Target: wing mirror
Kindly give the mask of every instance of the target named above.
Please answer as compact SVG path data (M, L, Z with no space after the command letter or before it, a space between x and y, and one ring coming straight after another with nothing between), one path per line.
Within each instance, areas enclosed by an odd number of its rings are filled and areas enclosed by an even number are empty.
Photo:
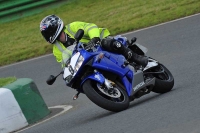
M57 77L56 77L52 75L50 75L46 82L48 85L52 85L55 81Z
M56 76L50 75L48 79L47 78L46 82L48 85L52 85L55 81L56 79L59 75L64 73L64 71L62 71Z

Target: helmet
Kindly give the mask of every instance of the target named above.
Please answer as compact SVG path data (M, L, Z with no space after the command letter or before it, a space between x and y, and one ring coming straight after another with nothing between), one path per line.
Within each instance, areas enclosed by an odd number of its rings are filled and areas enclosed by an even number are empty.
M50 15L48 16L47 16L41 21L40 26L40 30L42 35L46 40L48 42L52 44L53 44L61 32L63 28L63 24L64 25L62 20L58 17L55 15Z

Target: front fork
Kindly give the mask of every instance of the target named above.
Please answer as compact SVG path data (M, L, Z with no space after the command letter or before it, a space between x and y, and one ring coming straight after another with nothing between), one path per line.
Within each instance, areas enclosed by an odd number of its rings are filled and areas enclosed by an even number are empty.
M82 80L81 87L85 81L89 79L93 80L97 82L102 85L103 84L109 89L113 88L112 83L112 82L107 79L99 72L95 69L94 72L95 73L93 73L90 75L89 75Z
M82 86L86 80L90 79L95 81L101 84L103 84L108 88L113 88L113 87L110 81L105 78L101 73L96 70L94 70L94 73L90 75L87 76L82 80L81 85ZM76 100L78 97L80 93L79 89L78 91L77 89L78 93L73 96L73 100Z
M87 79L91 79L101 84L104 84L109 90L109 88L113 88L112 83L112 82L105 78L101 73L96 70L94 70L94 73L90 75L89 75L86 77L85 78L82 82L81 85L82 87L82 85Z

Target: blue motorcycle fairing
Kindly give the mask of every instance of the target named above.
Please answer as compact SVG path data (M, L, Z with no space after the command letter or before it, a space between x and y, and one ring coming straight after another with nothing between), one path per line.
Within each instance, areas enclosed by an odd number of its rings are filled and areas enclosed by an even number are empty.
M82 66L84 66L89 60L93 59L93 61L91 64L93 68L95 68L106 71L111 72L119 76L127 91L127 95L128 93L129 97L132 91L132 83L134 75L134 72L127 66L124 67L123 65L125 60L126 60L124 56L118 54L107 52L109 51L104 51L104 49L98 46L97 46L94 52L89 52L85 50L81 49L78 50L80 53L84 58L84 60ZM105 80L105 77L100 73L95 73L91 75L90 75L83 80L81 84L82 85L87 79L91 79L103 84ZM97 61L99 58L99 54L104 54L103 58L102 58L98 61ZM81 68L80 68L77 73L73 79L76 79L76 75L79 75ZM122 40L125 41L125 39Z
M66 84L69 86L71 86L76 79L76 78L79 74L80 73L81 73L82 66L85 66L86 62L87 64L89 60L90 62L90 60L95 58L96 55L96 58L99 54L103 52L104 51L94 52L89 52L85 50L81 49L79 49L80 55L84 57L84 60L81 67L79 69L76 74L70 82L71 83ZM74 54L77 52L72 53Z
M70 86L72 85L75 80L76 82L76 77L81 73L82 67L83 65L84 67L87 62L88 64L88 61L92 59L94 56L99 54L101 52L93 52L93 53L85 51L86 50L80 49L79 53L80 51L80 56L83 56L84 58L84 60L81 66L74 77L73 78L67 85ZM76 54L76 52L75 52L71 55Z
M106 51L92 52L94 53L87 52L83 50L79 51L80 53L84 58L83 67L84 65L84 64L88 62L89 60L93 58L94 60L92 64L92 67L103 70L108 71L114 73L115 73L121 77L123 77L131 70L126 66L127 67L123 67L124 61L125 60L124 56L115 54L109 53ZM103 54L105 55L100 61L100 62L97 61L99 57L99 54ZM133 76L130 76L130 73L129 76L129 78L133 78Z
M121 77L125 76L125 74L129 71L131 70L127 67L123 67L124 61L126 60L124 56L118 54L110 53L106 51L102 51L101 47L98 47L97 50L99 51L95 52L88 52L84 50L81 50L79 51L80 53L84 58L83 67L85 63L89 61L89 60L93 58L94 60L93 65L92 63L92 67L103 70L108 71L114 73L115 73ZM100 62L97 61L99 57L99 54L104 54L104 56L100 61Z
M122 81L125 87L128 94L128 96L130 96L132 92L132 81L131 83L125 75L122 79Z
M98 57L100 56L96 55L97 56L93 58L95 59L93 62L92 67L102 70L104 70L110 72L111 72L117 75L121 78L124 85L126 89L129 96L131 95L132 91L132 83L134 75L134 73L128 66L124 67L122 66L124 63L123 59L124 57L123 58L119 55L116 56L115 54L108 53L111 55L108 56L109 58L105 55L100 61L98 61ZM107 53L105 52L105 54L109 54Z
M82 80L81 85L82 86L84 82L88 79L91 79L98 82L98 83L103 84L105 82L105 78L101 73L97 72L95 73L94 73L86 77Z
M127 67L123 68L110 60L108 58L104 57L105 58L102 58L100 62L96 62L94 61L92 65L92 67L102 70L107 71L112 73L116 73L115 74L120 76L121 77L125 76L125 75L129 70Z
M130 82L131 84L132 82L134 80L133 77L134 79L134 75L133 71L129 70L131 71L128 71L127 75L126 73L126 76Z
M81 85L82 86L85 81L89 79L93 80L101 84L103 84L105 82L105 78L101 73L97 72L95 73L94 73L86 77L84 77L86 78L82 80ZM126 76L125 75L122 79L122 81L125 86L128 96L130 96L132 92L132 83L128 80Z

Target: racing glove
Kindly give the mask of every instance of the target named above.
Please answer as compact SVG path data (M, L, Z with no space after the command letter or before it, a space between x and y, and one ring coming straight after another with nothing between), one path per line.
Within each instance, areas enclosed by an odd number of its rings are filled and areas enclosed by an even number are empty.
M90 40L85 48L86 49L90 49L97 45L100 45L100 38L99 37L95 37Z
M88 44L93 44L94 46L98 44L100 45L100 38L99 37L95 37L91 39Z

